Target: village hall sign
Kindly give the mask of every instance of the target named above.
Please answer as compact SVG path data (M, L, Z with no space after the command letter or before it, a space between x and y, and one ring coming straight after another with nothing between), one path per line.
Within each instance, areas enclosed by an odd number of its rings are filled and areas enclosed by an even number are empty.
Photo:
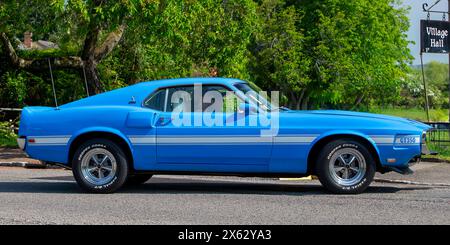
M449 53L449 44L450 26L450 22L446 21L428 20L421 20L421 52L426 53Z

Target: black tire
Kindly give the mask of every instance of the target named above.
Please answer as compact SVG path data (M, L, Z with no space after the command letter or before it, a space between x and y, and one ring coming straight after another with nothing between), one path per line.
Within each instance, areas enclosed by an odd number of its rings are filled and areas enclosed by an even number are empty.
M129 186L134 186L142 184L149 180L152 176L151 174L138 174L136 175L132 175L128 176L127 180L125 184Z
M357 194L363 192L370 184L373 180L376 170L376 164L372 155L364 145L352 139L340 139L329 143L322 149L318 156L315 168L316 173L322 185L330 192L338 194ZM352 158L353 159L352 166L350 163ZM343 155L342 159L338 157Z
M122 149L115 143L109 140L99 138L93 139L87 141L80 146L75 153L72 162L72 172L79 186L84 190L91 193L110 193L114 192L122 186L126 182L128 175L128 164L126 156ZM83 161L92 162L86 158L95 151L105 152L112 155L115 160L114 174L110 176L111 180L106 183L99 184L91 183L88 179L83 176L82 167Z

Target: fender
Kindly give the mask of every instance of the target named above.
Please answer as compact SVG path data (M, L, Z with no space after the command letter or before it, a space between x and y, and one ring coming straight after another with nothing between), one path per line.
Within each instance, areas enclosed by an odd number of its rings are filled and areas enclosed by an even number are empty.
M87 127L89 128L84 128L78 131L74 134L71 137L68 143L69 150L71 146L73 142L73 141L81 135L88 133L95 132L110 133L115 135L123 139L127 144L133 155L133 148L129 139L120 131L116 129L107 127ZM69 156L69 152L67 156L68 158Z
M360 137L366 139L372 146L375 150L378 156L379 157L380 157L380 153L379 149L375 143L376 142L367 135L358 131L352 130L332 130L320 135L311 143L311 147L308 153L308 158L310 157L311 149L313 148L316 143L327 137L337 135L351 135Z

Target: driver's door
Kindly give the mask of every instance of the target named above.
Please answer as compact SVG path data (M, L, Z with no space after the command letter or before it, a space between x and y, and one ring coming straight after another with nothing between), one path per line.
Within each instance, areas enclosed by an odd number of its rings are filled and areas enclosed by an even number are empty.
M266 129L259 124L253 125L248 124L258 116L238 111L236 104L222 112L208 111L209 105L202 100L201 112L183 112L182 116L191 118L191 124L181 125L173 120L179 118L180 114L176 117L173 112L178 105L172 102L171 98L175 92L181 90L190 94L194 95L194 85L168 88L167 93L167 101L166 111L160 114L156 125L157 161L159 168L172 170L176 169L201 171L250 172L266 171L270 160L272 145L272 137L261 137L261 130ZM216 92L223 95L230 90L222 85L202 85L202 97L204 99L207 92ZM213 118L215 123L207 122L207 118ZM224 97L222 103L229 103L228 98ZM199 118L203 119L199 126L198 122Z

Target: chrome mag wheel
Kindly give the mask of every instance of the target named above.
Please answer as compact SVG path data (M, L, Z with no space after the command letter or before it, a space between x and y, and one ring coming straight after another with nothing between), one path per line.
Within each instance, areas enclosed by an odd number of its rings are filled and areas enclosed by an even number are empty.
M329 168L330 174L333 180L338 184L344 186L352 186L359 183L364 177L366 172L366 162L364 157L361 152L353 148L344 148L338 150L334 152L329 162Z
M95 148L88 151L83 157L81 163L81 171L84 178L87 181L91 184L97 186L104 185L108 183L115 177L117 169L117 162L113 154L107 150L103 148Z

